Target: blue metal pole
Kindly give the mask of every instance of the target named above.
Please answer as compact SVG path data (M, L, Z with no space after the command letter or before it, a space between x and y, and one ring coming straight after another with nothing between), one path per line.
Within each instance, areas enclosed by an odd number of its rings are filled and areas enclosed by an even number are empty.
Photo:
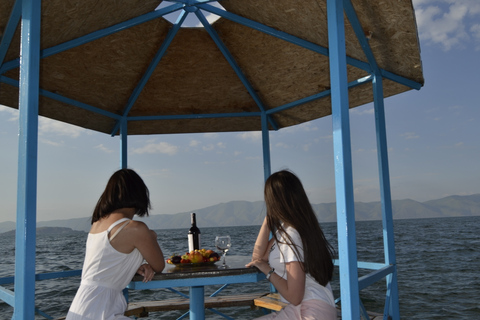
M341 297L342 319L358 320L360 316L356 246L355 224L351 149L349 115L348 84L346 62L346 55L343 5L342 0L327 0L328 34L329 45L330 77L332 95L332 112L335 174L338 236L338 244Z
M382 212L385 263L394 266L394 271L386 277L388 291L389 295L388 312L393 320L400 320L397 278L396 259L394 241L393 219L391 195L389 174L388 157L384 104L383 93L383 82L381 72L377 72L374 77L373 83L374 103L377 144L377 152L379 167L379 172Z
M127 132L128 128L128 123L126 118L121 119L120 140L120 166L123 170L124 169L128 167L128 136Z
M191 287L190 288L190 319L193 320L204 320L205 318L204 299L204 287L202 286L193 286Z
M270 147L269 137L268 122L268 116L264 113L263 112L261 117L262 133L262 141L263 153L264 175L264 180L266 181L271 174L271 168Z
M22 0L21 36L20 86L19 101L19 138L17 203L16 238L15 267L15 279L14 290L15 294L14 319L34 319L35 309L35 263L36 231L37 168L38 144L38 103L39 81L40 45L40 20L41 0Z

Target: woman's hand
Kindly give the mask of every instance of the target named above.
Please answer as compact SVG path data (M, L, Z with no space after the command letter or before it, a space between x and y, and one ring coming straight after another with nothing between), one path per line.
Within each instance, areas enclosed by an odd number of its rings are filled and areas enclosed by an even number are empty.
M148 264L142 264L137 271L137 274L141 275L144 277L143 282L146 282L151 281L155 274L155 272L152 267Z
M247 264L246 263L246 267L256 267L262 272L266 274L270 271L271 268L267 261L259 259L254 259L256 260L253 260Z

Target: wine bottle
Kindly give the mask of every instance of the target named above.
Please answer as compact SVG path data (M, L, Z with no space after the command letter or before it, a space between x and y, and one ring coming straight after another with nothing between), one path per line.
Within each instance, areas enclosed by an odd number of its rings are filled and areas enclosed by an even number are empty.
M191 217L191 227L189 230L188 234L188 238L189 252L190 252L197 249L198 251L200 248L200 235L201 233L199 229L196 224L196 214L192 212Z

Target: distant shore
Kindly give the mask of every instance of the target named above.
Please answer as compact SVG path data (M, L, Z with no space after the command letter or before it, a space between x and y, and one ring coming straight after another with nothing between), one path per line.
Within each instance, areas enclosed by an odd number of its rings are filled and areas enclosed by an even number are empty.
M73 230L72 228L60 227L40 227L36 229L37 235L60 234L83 233L86 233L83 231ZM14 236L15 234L15 230L11 230L3 233L0 233L0 235L6 235L6 236L10 235Z

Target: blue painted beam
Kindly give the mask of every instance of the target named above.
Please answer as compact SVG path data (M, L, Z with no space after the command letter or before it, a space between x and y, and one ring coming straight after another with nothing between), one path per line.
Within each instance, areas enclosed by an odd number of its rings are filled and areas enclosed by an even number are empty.
M325 97L331 95L331 90L329 89L322 92L291 102L278 107L273 108L266 111L267 114L272 114L292 108L302 104L306 103ZM373 79L373 75L369 75L354 81L348 83L348 88L352 88L366 83L370 83Z
M330 75L331 87L333 136L337 215L338 248L341 298L342 318L351 319L360 319L360 313L357 265L353 184L351 150L349 114L348 87L343 5L342 0L327 0L328 36L330 53L329 57L330 63Z
M200 10L196 10L195 13L197 17L200 21L224 56L243 84L261 111L265 112L266 109L263 103L251 84L225 45L216 32L209 23L203 14ZM278 130L278 126L273 119L269 118L269 122L275 130Z
M370 46L366 37L362 26L361 25L355 10L350 0L343 0L344 9L345 13L353 29L360 44L370 66L372 71L378 71L378 66Z
M183 9L172 29L170 29L165 39L154 57L150 63L146 71L133 91L128 100L123 112L123 118L127 117L128 114L153 73L158 64L166 53L166 52L172 41L188 15L188 13ZM112 136L117 132L121 122L117 122L111 132Z
M329 49L324 47L289 34L264 25L255 21L245 18L221 9L207 4L198 5L199 8L227 19L240 24L275 37L323 55L328 57L329 53ZM347 57L348 64L369 72L370 70L368 63L355 59Z
M169 120L194 119L219 118L248 117L261 117L263 112L242 112L240 113L224 113L202 114L169 115L143 116L132 116L128 117L128 121ZM286 110L297 106L306 103L322 98L331 94L331 90L327 90L317 94L271 109L265 111L266 114L272 114ZM348 87L352 88L356 86L371 82L373 78L372 74L348 83ZM0 81L2 79L0 75Z
M13 307L15 305L15 301L14 292L10 290L0 286L0 300L4 301L4 302Z
M202 286L193 286L189 288L190 296L190 319L193 320L203 320L205 319L204 302L205 304L204 297L204 287Z
M392 81L396 82L413 89L420 90L423 85L423 84L414 81L395 74L391 72L381 69L381 75L385 78Z
M145 116L132 116L128 117L128 121L135 121L156 120L171 120L194 119L199 119L218 118L222 118L245 117L259 117L263 114L260 112L243 112L241 113L223 113L201 114L195 114L173 115L167 115Z
M208 277L200 278L194 278L176 279L168 280L152 281L145 283L140 281L130 282L127 288L136 290L140 290L160 288L168 288L198 286L209 285L222 285L230 283L251 283L258 282L265 279L265 275L260 273L250 273L246 274L233 276Z
M263 157L264 177L265 182L271 174L271 166L270 145L269 137L268 120L268 116L264 113L263 113L261 118L262 136L262 143Z
M391 274L395 272L395 266L391 265L389 265L374 271L366 275L359 278L359 290L361 290L377 282Z
M387 266L389 266L383 263L368 262L362 261L357 261L357 268L360 269L378 270L383 268ZM333 262L335 266L339 266L340 265L340 261L337 259L333 259Z
M80 276L82 271L81 269L79 270L62 271L58 272L43 273L37 274L35 276L35 280L38 281L53 279L69 277L78 276ZM15 283L14 282L16 277L12 276L10 277L6 277L0 278L0 285L9 284Z
M39 94L54 100L68 104L77 107L93 112L97 114L105 116L114 119L121 119L121 116L110 112L84 103L73 99L68 98L58 94L43 89L39 89ZM0 75L0 83L4 83L12 86L19 87L20 85L19 81Z
M377 146L377 154L379 173L379 178L381 201L384 248L385 264L396 265L396 260L394 240L393 218L388 159L388 151L386 133L385 115L383 93L383 81L380 72L376 72L373 83L374 105ZM392 299L389 304L390 308L389 313L393 320L400 320L399 310L398 289L396 278L396 271L387 277L387 285L390 289L390 298Z
M3 63L7 52L12 40L21 17L21 0L16 0L11 12L9 19L2 36L0 38L0 68Z
M357 266L359 269L363 269L378 270L388 266L388 264L371 262L361 261L357 261Z
M128 117L128 121L136 121L159 120L167 120L190 119L220 118L245 117L261 117L263 113L259 112L242 112L240 113L224 113L202 114L169 115L143 116L132 116ZM331 90L327 90L317 94L271 109L264 111L268 114L272 114L286 110L302 104L306 103L322 98L331 94ZM372 82L373 76L369 75L359 79L351 82L347 85L350 88L367 83Z
M121 121L120 138L120 167L125 170L128 166L128 123L126 119L122 119Z
M22 0L21 36L21 53L19 107L19 131L17 195L17 205L15 253L15 280L14 289L15 295L13 319L34 319L35 311L35 286L36 230L37 181L38 145L38 113L40 46L41 1L35 0Z
M129 28L155 19L176 11L182 9L183 5L181 4L173 4L173 5L136 17L126 21L91 33L53 47L42 50L40 54L41 59L61 52L84 44L112 34ZM4 64L0 70L0 75L7 71L19 67L19 59L15 59Z
M329 49L308 41L296 37L289 34L264 25L257 22L234 14L216 7L206 4L202 4L197 6L204 10L224 18L259 31L289 42L326 56L329 56ZM422 86L422 84L387 71L383 69L380 69L384 77L413 89L419 90ZM349 57L346 58L348 64L371 73L372 69L369 63Z

